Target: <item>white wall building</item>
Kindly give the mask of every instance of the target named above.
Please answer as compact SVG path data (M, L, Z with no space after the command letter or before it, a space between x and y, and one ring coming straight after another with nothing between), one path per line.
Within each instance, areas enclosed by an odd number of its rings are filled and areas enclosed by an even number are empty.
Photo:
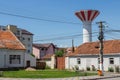
M65 63L65 68L68 69L72 69L76 67L74 66L78 66L80 68L78 69L84 70L82 69L86 70L87 67L90 67L92 70L93 65L97 71L99 68L99 43L97 42L88 42L90 43L85 43L81 45L76 49L75 53L69 54L66 56ZM103 66L105 71L108 71L108 68L111 67L112 67L114 70L115 66L119 66L120 68L120 40L107 40L109 41L104 41L103 60Z
M36 61L35 57L34 57L30 54L32 54L32 46L33 38L33 34L23 29L17 28L17 26L12 25L9 25L5 26L0 26L1 32L1 33L5 33L5 34L1 34L0 38L1 38L0 43L0 47L1 45L4 46L5 49L4 49L0 52L1 54L0 55L2 55L1 61L4 61L0 64L3 65L5 66L3 67L16 67L14 66L19 67L31 67L29 66L34 67L36 66ZM20 64L18 65L15 64L10 66L11 65L7 63L11 62L9 61L11 54L14 54L14 57L16 57L15 59L19 57L20 57ZM9 42L10 43L12 43L10 44L15 46L11 48L13 48L12 50L8 48L8 50L5 44ZM24 50L19 49L17 50L15 49L18 43L20 43L24 48ZM15 37L15 38L11 40L11 38L12 36ZM4 54L2 54L1 52L3 51ZM7 36L7 37L4 36L6 35L7 33ZM7 32L8 31L9 33L8 35ZM1 37L2 35L4 37ZM19 53L20 55L20 56L18 55ZM9 37L10 35L11 37ZM8 47L10 47L9 45Z

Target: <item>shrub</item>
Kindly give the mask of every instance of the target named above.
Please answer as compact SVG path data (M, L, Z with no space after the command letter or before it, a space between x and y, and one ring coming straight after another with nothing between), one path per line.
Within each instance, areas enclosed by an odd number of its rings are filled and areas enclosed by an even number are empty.
M0 77L4 76L3 75L3 71L0 71Z
M95 71L96 70L94 65L92 65L92 71Z
M115 72L119 73L119 66L115 66Z
M36 56L32 53L31 52L31 56L35 57Z
M87 76L87 73L85 71L84 76Z
M64 50L59 50L55 52L55 55L58 57L63 57L64 53Z
M86 70L89 71L90 71L90 67L86 67Z
M113 67L108 67L108 71L110 72L114 72L114 71Z
M76 69L74 70L79 70L79 68L76 64L74 68Z
M46 65L45 69L51 69L51 67L47 65Z

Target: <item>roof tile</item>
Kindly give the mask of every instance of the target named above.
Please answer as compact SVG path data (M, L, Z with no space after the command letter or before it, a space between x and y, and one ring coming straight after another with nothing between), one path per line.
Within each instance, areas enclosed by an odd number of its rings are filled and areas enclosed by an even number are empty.
M89 43L85 43L81 45L76 49L74 53L69 54L68 56L74 56L78 54L99 54L99 42L87 42ZM120 53L120 40L107 40L109 41L104 41L103 43L104 47L103 50L103 54L113 54Z
M0 30L0 48L14 49L17 50L25 50L25 47L23 45L12 32L8 30L4 31Z

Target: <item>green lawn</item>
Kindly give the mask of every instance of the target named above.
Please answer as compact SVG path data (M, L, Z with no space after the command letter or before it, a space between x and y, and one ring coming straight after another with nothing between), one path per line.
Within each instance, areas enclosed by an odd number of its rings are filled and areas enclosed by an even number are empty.
M3 73L3 77L7 77L18 78L60 78L69 77L82 76L97 75L97 73L82 72L74 72L63 70L43 70L31 71L27 71L21 70L19 71L4 71Z

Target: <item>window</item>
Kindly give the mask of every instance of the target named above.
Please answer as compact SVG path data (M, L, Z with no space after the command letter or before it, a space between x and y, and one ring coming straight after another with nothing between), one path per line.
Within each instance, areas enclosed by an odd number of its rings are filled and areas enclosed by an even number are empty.
M100 58L98 58L98 64L100 64Z
M28 38L28 41L30 41L30 38Z
M81 64L81 59L79 58L77 58L77 64Z
M30 53L30 50L28 50L28 53Z
M41 48L42 52L44 49L45 48Z
M114 58L109 58L109 62L110 64L114 64Z
M3 28L3 31L7 30Z
M22 39L25 40L24 36Z
M8 63L13 64L20 64L20 55L10 55L9 58L9 59L10 62Z
M17 35L20 35L20 31L17 31Z

